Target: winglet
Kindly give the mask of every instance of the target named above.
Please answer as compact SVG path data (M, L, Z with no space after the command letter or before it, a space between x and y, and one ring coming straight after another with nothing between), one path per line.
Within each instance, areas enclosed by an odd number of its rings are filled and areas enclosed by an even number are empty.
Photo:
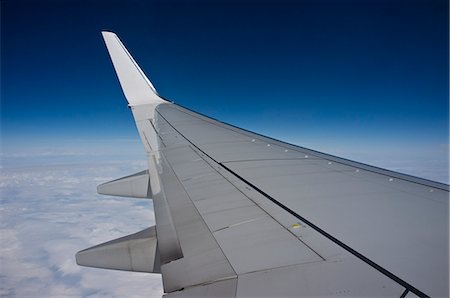
M156 90L150 81L145 75L133 58L129 53L115 33L103 31L102 34L119 80L124 93L130 106L131 106L164 102L166 101L160 98Z

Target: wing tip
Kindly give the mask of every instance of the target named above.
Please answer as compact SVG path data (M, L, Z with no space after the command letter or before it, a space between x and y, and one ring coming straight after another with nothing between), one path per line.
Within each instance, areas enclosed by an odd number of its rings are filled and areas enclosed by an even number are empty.
M166 102L159 95L155 88L125 47L119 38L114 32L107 30L102 30L101 32L110 56L123 91L128 102L129 106L133 106L160 103Z
M101 34L104 35L112 35L117 36L117 34L112 31L108 30L101 30Z

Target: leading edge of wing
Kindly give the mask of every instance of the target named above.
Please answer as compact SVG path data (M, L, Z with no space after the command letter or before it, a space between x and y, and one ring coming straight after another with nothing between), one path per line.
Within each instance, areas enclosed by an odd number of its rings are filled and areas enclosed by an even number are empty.
M403 180L446 191L450 191L450 185L448 184L428 179L383 168L356 161L326 153L294 144L268 136L243 128L237 126L193 110L176 102L175 105L196 114L229 127L230 129L243 131L249 134L252 134L266 140L280 143L291 148L297 148L316 156L327 160L358 168L379 174L384 175Z

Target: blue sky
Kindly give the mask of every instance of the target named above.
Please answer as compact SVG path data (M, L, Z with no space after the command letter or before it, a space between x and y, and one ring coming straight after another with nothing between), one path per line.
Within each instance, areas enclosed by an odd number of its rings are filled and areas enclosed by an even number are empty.
M446 167L448 155L448 3L444 1L295 1L291 2L185 1L24 1L2 1L2 142L4 152L45 146L54 147L78 139L87 141L102 139L137 138L131 115L127 108L100 34L103 29L116 32L163 96L183 105L230 123L277 138L323 151L369 162L361 156L370 152L375 159L394 159L390 152L403 152L407 155L438 158Z

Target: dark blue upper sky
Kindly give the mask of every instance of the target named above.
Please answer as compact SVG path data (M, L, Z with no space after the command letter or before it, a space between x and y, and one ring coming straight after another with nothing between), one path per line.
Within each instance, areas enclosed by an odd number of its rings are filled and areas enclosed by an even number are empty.
M263 1L36 1L6 0L1 2L2 58L2 135L4 145L31 146L35 142L56 142L73 139L122 138L137 137L131 115L126 105L100 34L104 29L116 32L150 78L161 95L183 105L216 118L274 137L319 149L344 143L348 146L386 150L417 150L426 154L435 154L434 150L443 150L448 158L448 1L418 1Z

